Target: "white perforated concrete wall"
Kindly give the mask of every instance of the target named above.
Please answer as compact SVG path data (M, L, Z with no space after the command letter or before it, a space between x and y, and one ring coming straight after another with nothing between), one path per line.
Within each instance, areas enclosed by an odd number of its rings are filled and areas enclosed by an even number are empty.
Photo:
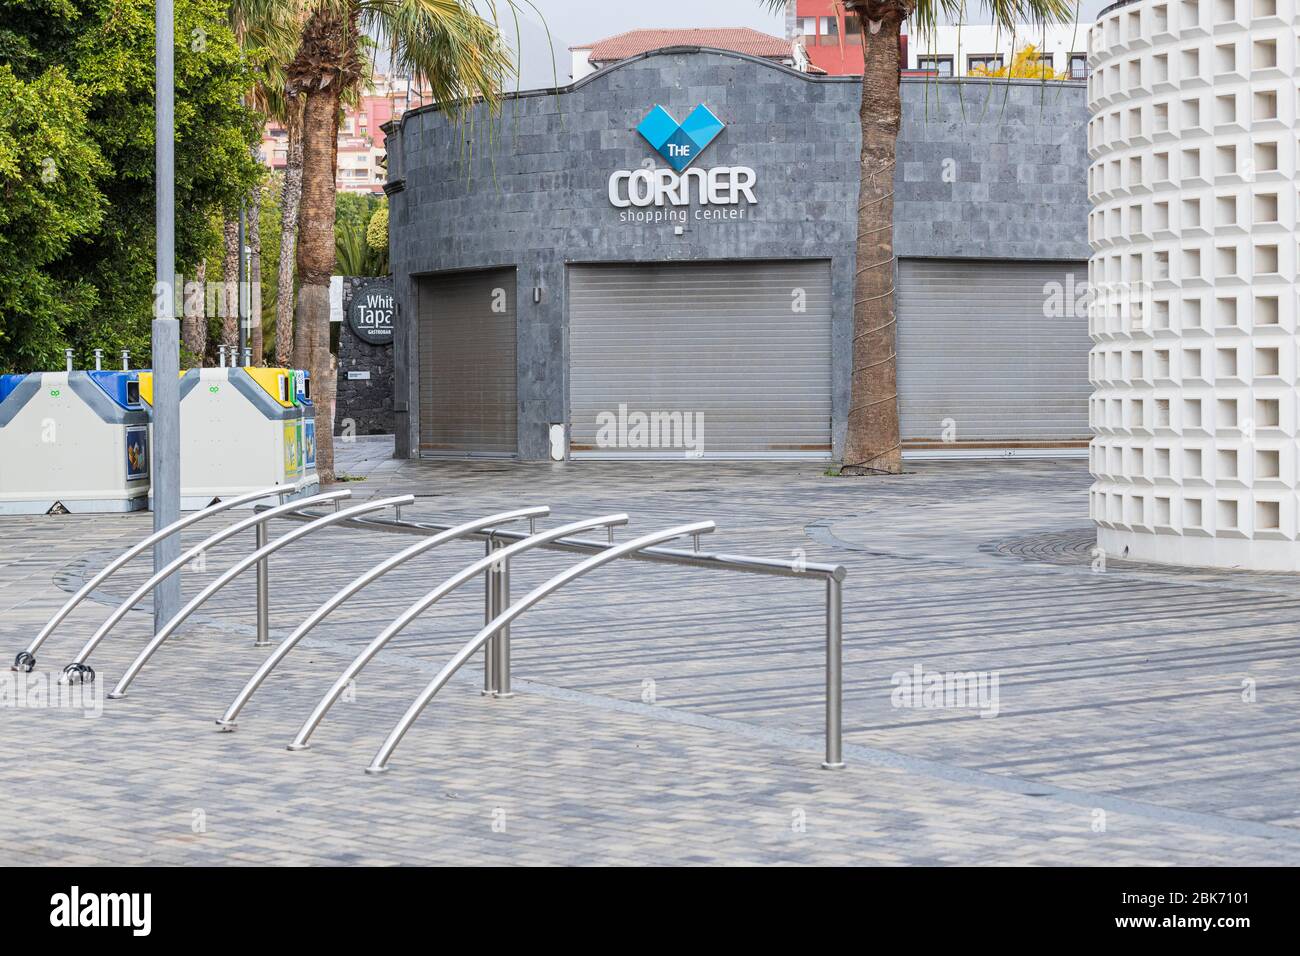
M1140 0L1106 8L1091 31L1089 97L1090 283L1092 474L1090 505L1101 551L1110 556L1175 564L1300 571L1300 517L1298 513L1297 326L1297 0Z

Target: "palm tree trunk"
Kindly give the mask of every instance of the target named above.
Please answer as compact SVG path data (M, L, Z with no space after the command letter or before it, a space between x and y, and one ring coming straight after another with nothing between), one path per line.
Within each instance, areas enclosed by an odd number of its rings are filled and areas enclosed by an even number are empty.
M276 365L283 367L288 366L292 358L294 341L293 319L294 297L294 265L300 202L302 193L303 155L301 118L290 115L288 126L288 150L281 197L281 226L277 281L276 324ZM301 97L293 97L289 107L291 111L301 111Z
M207 318L205 309L206 295L206 260L200 260L197 265L193 281L196 288L192 290L194 294L185 296L184 316L182 322L182 342L190 363L196 363L200 368L204 363L207 341Z
M336 384L330 348L330 315L329 288L335 262L335 174L339 93L338 83L306 90L303 119L303 180L297 263L300 284L295 315L294 366L310 369L316 428L317 470L322 483L334 479L333 419Z
M227 212L224 222L223 293L221 306L222 331L220 344L232 348L237 348L238 344L239 295L238 274L240 252L238 238L238 210Z
M854 291L854 325L850 406L841 474L854 475L901 472L895 340L893 223L893 188L897 140L901 123L899 40L904 4L887 0L849 0L849 10L858 15L864 42L865 68L860 109L861 132L860 186Z
M250 260L248 272L249 290L249 314L251 326L249 330L249 343L252 355L251 362L252 366L261 366L263 362L264 339L263 334L261 290L261 249L260 226L261 202L261 184L260 180L254 184L250 195L247 232L250 251Z

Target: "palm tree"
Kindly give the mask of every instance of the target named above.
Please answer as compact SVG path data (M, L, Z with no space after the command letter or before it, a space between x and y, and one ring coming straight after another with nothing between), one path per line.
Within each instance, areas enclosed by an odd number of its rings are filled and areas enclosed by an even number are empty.
M894 304L893 191L896 148L901 123L900 68L900 32L906 21L921 38L932 35L940 20L958 20L966 15L966 0L835 0L836 15L858 17L865 61L859 117L861 128L860 183L854 293L854 325L850 406L841 475L894 474L901 473L901 448L898 411ZM1018 24L1068 23L1073 19L1075 7L1071 0L981 0L980 6L991 13L993 24L1013 38ZM785 0L763 0L770 8L785 8Z
M220 343L229 349L236 348L238 343L239 304L240 292L238 284L238 272L240 256L238 226L238 209L226 209L223 219L223 294L221 298L221 316L222 321Z
M253 76L253 85L246 100L248 107L266 119L276 119L292 131L297 104L285 95L285 65L296 53L304 13L302 0L233 0L230 9L230 20L233 32L249 60ZM260 201L262 184L260 180L251 190L248 205L248 236L251 259L248 278L250 316L249 341L254 365L262 365L264 346L261 318L261 281ZM282 233L289 238L280 251L277 314L287 315L291 312L293 244L296 224L296 197L293 201L294 218L282 223ZM300 180L300 165L295 178L292 174L292 143L284 188L286 192ZM282 338L277 328L277 340ZM284 358L288 358L286 344Z
M251 349L251 365L262 366L264 347L262 322L261 281L261 238L260 227L262 182L260 178L252 187L247 215L247 231L249 248L248 287L249 345Z
M343 95L361 86L366 70L360 51L367 34L394 51L394 71L423 75L436 100L454 117L462 116L474 97L482 97L495 110L499 104L500 91L513 66L495 25L477 14L472 0L302 0L305 16L297 53L287 68L286 93L303 98L303 181L297 252L299 290L295 315L294 364L311 370L316 418L317 468L322 482L334 477L333 410L336 385L330 350L329 283L335 264L334 208L338 116Z
M292 358L293 344L293 303L295 254L302 184L302 98L297 96L285 96L283 114L280 118L287 134L287 154L280 201L280 244L277 268L275 334L276 349L275 357L277 366L288 366Z

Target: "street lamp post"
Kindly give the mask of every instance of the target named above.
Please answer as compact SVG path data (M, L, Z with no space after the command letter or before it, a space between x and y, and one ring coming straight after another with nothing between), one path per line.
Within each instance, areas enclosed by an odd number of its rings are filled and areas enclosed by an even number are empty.
M155 307L151 330L153 385L153 472L151 477L154 528L157 532L180 518L179 415L179 325L176 319L174 240L175 236L174 155L174 43L173 0L157 0L155 12L155 122L156 266ZM153 596L155 634L180 610L181 582L178 573L159 586ZM179 535L165 536L154 548L154 566L157 571L179 556Z

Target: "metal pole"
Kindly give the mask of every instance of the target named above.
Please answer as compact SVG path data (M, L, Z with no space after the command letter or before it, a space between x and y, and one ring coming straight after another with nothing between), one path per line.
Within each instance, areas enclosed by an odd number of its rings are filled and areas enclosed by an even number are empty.
M269 520L297 510L310 504L323 503L352 496L349 490L338 490L320 494L267 509L255 509L253 515L220 530L176 558L157 572L140 586L112 612L80 650L66 670L76 664L83 664L98 645L125 615L133 607L146 595L152 593L156 596L156 590L168 577L178 573L181 567L226 539ZM163 628L159 628L154 634L162 633Z
M486 646L499 629L569 582L627 554L673 538L698 532L711 533L716 527L711 520L683 525L648 534L588 558L549 579L526 594L486 625L453 657L421 692L407 710L376 753L366 772L371 775L386 772L388 759L404 735L432 698L481 646Z
M126 696L128 687L158 649L192 613L236 577L271 554L320 529L336 524L350 514L359 514L390 507L399 502L413 503L414 497L409 495L390 498L375 499L353 506L345 511L319 518L280 537L267 545L265 551L257 551L243 558L209 584L156 633L126 669L116 686L108 695L108 699L120 699Z
M490 641L484 648L484 684L481 692L482 696L491 696L497 690L495 648ZM494 619L497 613L496 604L497 597L492 566L489 564L484 571L484 612L485 624ZM490 536L485 543L485 556L491 556L496 548L494 538Z
M463 538L498 523L518 520L525 517L532 521L536 516L549 514L549 507L534 506L482 517L460 525L418 542L380 562L353 580L314 611L286 637L259 667L216 723L225 731L234 731L237 716L253 694L277 665L310 631L335 609L351 596L391 570L404 564L409 560L447 542ZM399 511L402 505L395 505L394 512Z
M826 759L821 766L825 769L842 769L845 765L842 756L842 584L836 577L828 577L826 583L827 597L826 616Z
M256 565L256 590L257 618L255 647L265 647L271 644L269 634L269 558L263 558ZM256 525L255 538L256 550L261 551L269 542L268 526L264 523Z
M180 517L179 327L175 317L174 202L174 43L173 0L157 0L155 10L155 201L156 251L155 315L151 327L151 355L153 378L152 440L155 446L152 481L154 531L162 531ZM174 616L181 604L181 581L178 573L161 582L153 596L155 632ZM155 573L169 564L180 552L180 543L176 535L162 538L154 547Z
M184 528L215 514L267 497L277 496L281 499L301 488L305 481L301 480L292 485L269 487L222 501L190 514L159 532L155 532L122 553L82 585L78 590L47 622L37 635L15 659L14 669L30 671L34 668L36 652L55 629L77 606L105 580L137 555L150 548L160 538L174 534Z
M241 201L238 220L238 251L239 255L237 269L237 314L238 318L237 341L237 350L231 363L232 367L238 366L246 348L248 330L246 322L245 293L246 273L244 252L245 240L245 219L246 215L245 204Z
M500 629L491 643L495 643L495 651L497 675L495 696L499 698L510 698L514 696L511 690L511 653L509 624ZM495 575L496 583L496 593L495 608L498 615L510 607L510 578L509 559L504 559L499 564Z
M499 554L490 552L446 579L400 614L353 659L318 703L288 748L292 751L308 749L308 740L328 711L370 660L408 625L443 598L491 569L494 564L572 534L614 524L625 525L629 520L628 514L621 513L582 520L540 532L510 546ZM474 654L486 643L486 639L473 647Z

